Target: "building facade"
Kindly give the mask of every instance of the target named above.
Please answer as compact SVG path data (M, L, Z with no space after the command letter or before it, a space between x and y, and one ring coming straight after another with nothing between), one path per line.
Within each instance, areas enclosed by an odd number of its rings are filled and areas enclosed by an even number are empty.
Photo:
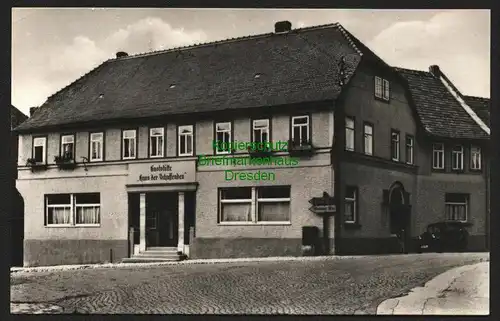
M400 231L404 229L408 239L449 211L440 198L447 193L471 193L471 202L466 219L475 222L473 234L484 238L485 228L481 220L486 214L483 183L485 171L457 175L431 171L433 138L425 133L426 128L409 80L398 70L387 65L339 24L292 30L288 22L279 22L272 33L134 56L122 52L49 98L19 129L19 174L17 185L24 199L26 215L24 266L61 264L115 262L169 250L179 257L197 258L301 255L303 250L303 227L316 227L324 241L316 246L328 254L401 252ZM327 217L311 210L312 199L338 194L336 213Z

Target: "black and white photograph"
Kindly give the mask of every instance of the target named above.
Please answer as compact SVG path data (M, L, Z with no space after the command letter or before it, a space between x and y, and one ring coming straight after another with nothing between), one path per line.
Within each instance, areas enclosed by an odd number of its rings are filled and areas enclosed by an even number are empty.
M490 10L477 9L421 10L344 9L72 8L12 8L11 131L12 208L10 215L10 314L292 315L490 315L490 204L493 196L490 179L494 147L490 138L490 71L491 29Z

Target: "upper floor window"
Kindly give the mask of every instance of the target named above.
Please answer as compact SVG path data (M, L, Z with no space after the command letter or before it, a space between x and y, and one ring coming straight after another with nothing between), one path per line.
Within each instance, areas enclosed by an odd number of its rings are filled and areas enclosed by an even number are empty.
M51 226L86 225L100 225L100 193L84 193L82 194L53 194L45 196L45 202L46 206L45 213L45 226Z
M194 129L193 125L184 125L178 127L178 156L192 156L193 154L194 139L193 137Z
M408 135L406 137L406 163L409 164L413 164L414 162L414 139L412 136Z
M310 124L308 114L303 116L296 116L292 117L292 141L294 145L301 145L310 142Z
M464 155L463 150L463 146L456 145L458 146L453 147L452 152L452 169L455 170L463 170L463 157Z
M481 170L481 148L476 146L471 146L470 153L471 163L470 165L472 170Z
M61 138L61 156L62 156L68 159L74 159L75 136L73 135L63 135Z
M122 158L125 159L135 159L136 157L137 142L136 139L136 130L125 130L123 131L122 154Z
M163 157L164 155L164 130L163 126L158 128L150 128L150 137L149 144L150 157L154 158L155 157Z
M444 144L440 143L437 143L433 144L433 150L432 163L433 169L444 169Z
M394 130L392 130L391 133L391 159L394 161L399 161L400 157L400 133Z
M33 157L36 163L45 163L46 161L46 141L47 141L46 137L37 137L33 139Z
M345 203L345 222L348 223L356 223L357 221L357 188L352 186L346 186Z
M103 155L104 139L104 135L103 131L98 133L91 133L90 136L90 161L101 161L104 159Z
M365 124L364 127L364 153L367 155L373 155L373 125L369 124Z
M375 79L375 97L381 99L388 101L390 97L390 89L389 87L390 85L389 81L380 77L376 76Z
M269 141L270 128L269 123L270 125L270 120L268 119L256 119L258 120L253 120L252 125L252 133L253 137L252 138L253 142L258 143L264 143Z
M469 195L465 194L461 194L447 193L445 196L445 220L461 221L463 222L467 221L468 207L468 203Z
M216 123L216 154L227 154L231 152L231 133L232 129L231 126L231 122L219 122L221 123Z
M346 117L345 122L345 149L349 151L354 151L355 149L355 123L354 119L350 117Z

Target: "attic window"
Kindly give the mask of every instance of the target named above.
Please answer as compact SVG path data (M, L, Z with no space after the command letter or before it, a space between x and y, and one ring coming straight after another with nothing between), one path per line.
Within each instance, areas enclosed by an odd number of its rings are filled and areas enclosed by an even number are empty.
M105 96L102 94L100 94L99 97L101 99Z
M175 84L171 84L169 88L171 88L171 89L176 87L176 85Z
M256 79L260 78L261 76L261 74L260 73L256 73L254 77Z

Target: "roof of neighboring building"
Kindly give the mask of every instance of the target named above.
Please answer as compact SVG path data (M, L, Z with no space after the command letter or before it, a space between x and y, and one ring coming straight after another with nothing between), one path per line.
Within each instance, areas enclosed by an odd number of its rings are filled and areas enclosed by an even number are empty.
M449 91L439 78L435 77L431 72L414 70L399 68L395 68L407 81L411 97L415 105L417 113L423 125L426 132L432 135L447 138L480 139L487 139L489 136Z
M466 102L484 122L488 125L490 125L490 99L488 98L479 97L471 96L464 96L464 98Z
M11 105L11 129L13 129L18 126L22 123L27 119L28 119L28 116L15 107Z
M285 33L273 33L251 36L113 59L107 61L50 97L30 118L17 129L23 131L58 125L90 122L99 120L128 119L256 107L275 106L314 101L332 100L337 98L340 92L339 79L339 62L344 56L347 80L351 77L358 65L363 52L356 44L361 42L350 35L339 23L298 29Z

